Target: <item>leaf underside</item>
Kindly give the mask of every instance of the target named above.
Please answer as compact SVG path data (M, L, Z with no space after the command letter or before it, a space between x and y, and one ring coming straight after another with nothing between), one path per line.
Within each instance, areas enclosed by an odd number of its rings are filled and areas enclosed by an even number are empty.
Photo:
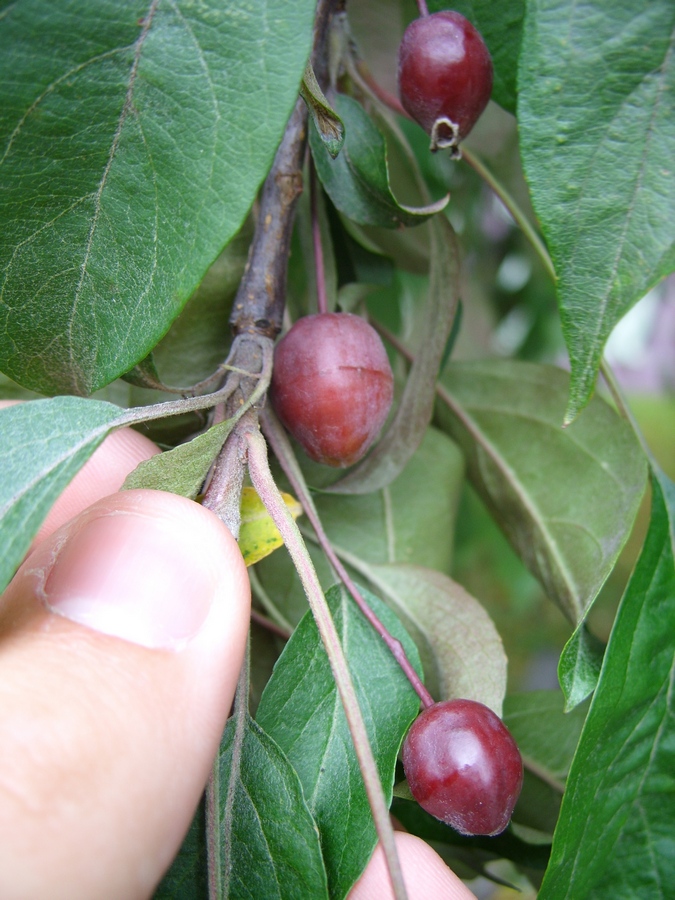
M450 364L441 381L443 392L438 412L441 423L465 452L471 481L521 558L573 624L580 621L608 576L630 532L645 487L646 464L640 447L629 426L603 401L595 397L589 410L568 428L561 427L570 383L568 374L553 367L500 359Z
M0 410L0 544L0 593L4 590L28 550L35 535L54 502L124 413L120 408L108 403L69 397L61 397L48 400L38 400L16 405Z

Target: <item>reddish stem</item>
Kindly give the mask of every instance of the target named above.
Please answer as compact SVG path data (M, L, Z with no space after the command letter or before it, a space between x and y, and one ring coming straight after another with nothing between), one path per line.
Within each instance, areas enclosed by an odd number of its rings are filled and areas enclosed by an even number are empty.
M315 270L317 294L317 306L319 314L324 314L328 312L325 276L325 270L318 210L318 187L316 170L313 159L310 154L309 164L310 200L311 220L315 265Z
M377 82L368 68L362 61L358 61L356 65L356 71L358 75L362 80L364 84L370 91L381 103L389 108L394 112L407 118L412 121L411 117L403 107L398 97L388 91Z
M414 363L415 357L412 353L395 334L375 319L369 316L368 319L369 323L378 333L382 338L392 345L393 348L410 364Z
M421 17L428 16L429 12L426 0L417 0L417 5L419 13Z
M383 640L408 679L425 709L435 704L434 699L427 690L408 658L402 644L398 639L394 638L367 603L352 580L344 566L335 552L316 515L307 507L305 511L315 531L319 543L334 569L356 603L364 616Z
M334 569L367 620L380 636L405 674L426 709L436 703L410 662L400 641L394 638L367 603L352 580L333 548L326 534L304 482L297 474L289 463L292 450L280 425L272 416L269 409L265 409L261 417L261 423L266 438L274 451L314 530L319 543Z
M251 609L250 615L251 621L256 623L270 632L286 641L290 640L291 633L286 629L274 622L272 620L255 609Z

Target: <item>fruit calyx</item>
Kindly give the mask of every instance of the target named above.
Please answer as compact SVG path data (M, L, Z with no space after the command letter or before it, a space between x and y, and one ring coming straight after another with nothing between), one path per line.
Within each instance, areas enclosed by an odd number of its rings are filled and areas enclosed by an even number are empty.
M458 147L460 137L460 130L458 124L443 116L436 119L433 124L431 131L431 140L430 149L434 152L440 149L450 149L453 158L461 158L461 152Z

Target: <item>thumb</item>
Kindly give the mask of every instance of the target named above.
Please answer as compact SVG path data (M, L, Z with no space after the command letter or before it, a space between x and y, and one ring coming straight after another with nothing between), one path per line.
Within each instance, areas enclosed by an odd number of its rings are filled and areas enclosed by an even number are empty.
M179 848L206 782L229 711L244 651L250 608L248 578L239 550L229 531L208 511L188 500L160 492L132 491L107 497L42 542L24 563L0 602L0 891L3 898L48 896L52 898L140 898L149 896Z

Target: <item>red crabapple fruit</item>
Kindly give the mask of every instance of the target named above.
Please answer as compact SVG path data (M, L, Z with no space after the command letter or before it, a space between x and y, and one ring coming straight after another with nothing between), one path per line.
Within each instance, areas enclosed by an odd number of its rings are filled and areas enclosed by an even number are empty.
M321 313L299 319L275 347L273 372L270 393L273 406L282 423L314 461L337 467L350 466L363 456L375 440L388 414L393 398L393 376L385 349L376 331L361 317L347 313Z
M404 108L431 137L431 150L451 148L455 157L459 156L458 145L469 133L485 108L490 98L493 82L493 67L489 52L480 34L470 22L457 12L446 10L418 18L408 25L399 49L398 60L398 78L400 99Z
M464 835L497 835L506 828L521 790L523 777L522 760L517 746L509 731L496 714L485 705L472 700L452 700L435 704L423 711L410 728L403 746L403 765L411 792L423 809Z

